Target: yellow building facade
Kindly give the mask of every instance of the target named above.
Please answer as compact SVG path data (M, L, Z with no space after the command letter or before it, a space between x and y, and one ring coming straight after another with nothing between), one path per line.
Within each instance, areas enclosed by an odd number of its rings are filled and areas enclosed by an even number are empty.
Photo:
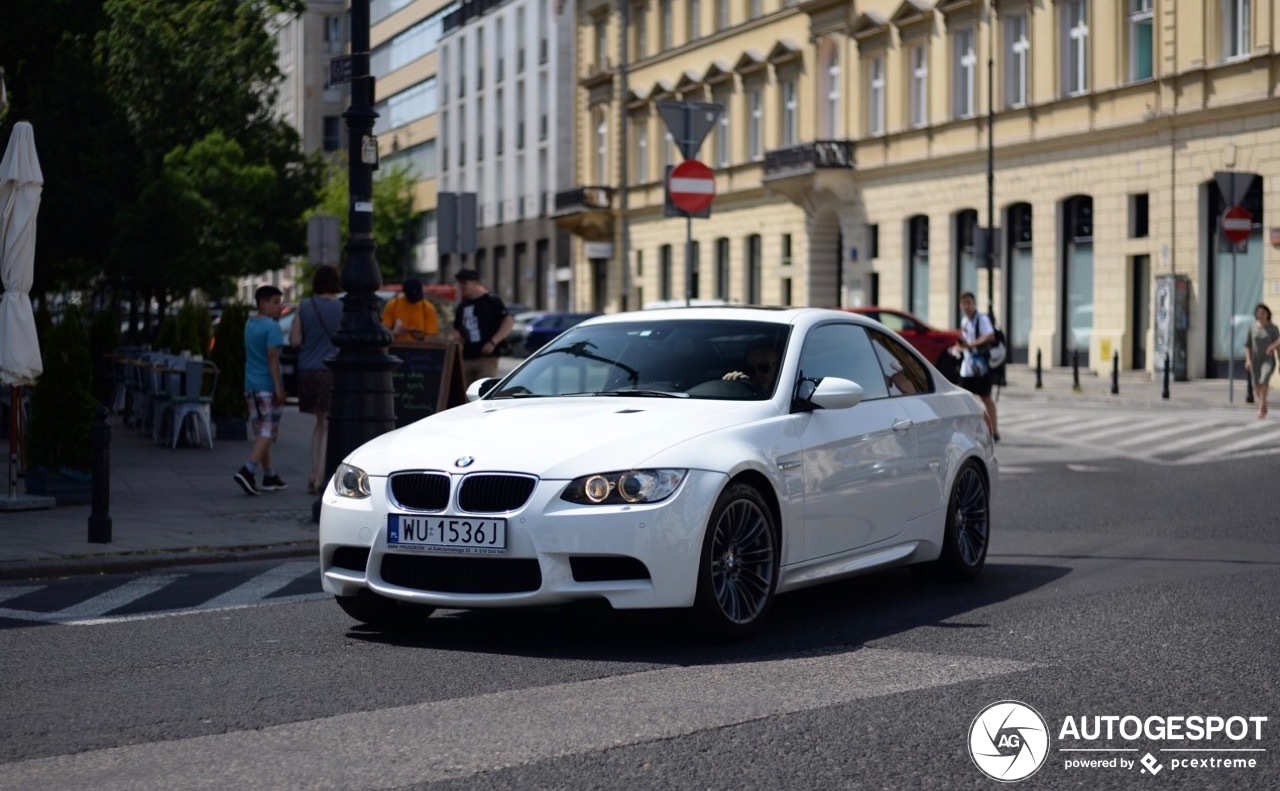
M957 326L959 293L974 290L1008 334L1015 363L1080 364L1108 372L1116 355L1122 368L1160 371L1167 352L1177 373L1192 377L1224 376L1239 350L1256 302L1280 302L1280 57L1280 20L1274 0L811 0L646 0L620 11L618 3L587 0L579 5L577 188L557 196L556 221L578 235L575 303L582 309L620 310L688 296L746 303L845 306L877 304L907 309L934 326ZM663 99L722 103L725 111L698 153L718 174L712 217L691 222L697 277L686 278L685 219L663 215L665 165L679 162L656 108ZM1252 220L1247 245L1233 249L1219 240L1218 217L1233 203L1247 208ZM1167 314L1179 295L1185 298L1186 314Z

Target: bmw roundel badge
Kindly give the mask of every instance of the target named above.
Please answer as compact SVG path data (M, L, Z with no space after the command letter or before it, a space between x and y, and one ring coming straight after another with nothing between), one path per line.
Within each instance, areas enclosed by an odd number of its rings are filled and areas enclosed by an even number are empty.
M473 456L463 456L457 459L455 463L456 466L462 468L468 467L473 464L475 460Z

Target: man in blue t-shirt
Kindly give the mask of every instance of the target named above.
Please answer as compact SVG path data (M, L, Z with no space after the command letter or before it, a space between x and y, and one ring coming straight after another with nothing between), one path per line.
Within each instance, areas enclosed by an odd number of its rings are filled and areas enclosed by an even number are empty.
M249 459L233 478L247 494L257 495L264 491L284 490L287 486L273 469L270 450L277 436L286 395L282 382L279 359L280 350L285 344L282 331L277 321L283 306L281 289L265 284L256 290L257 315L249 318L245 326L245 391L254 442ZM262 486L257 485L256 474L260 465L263 473Z

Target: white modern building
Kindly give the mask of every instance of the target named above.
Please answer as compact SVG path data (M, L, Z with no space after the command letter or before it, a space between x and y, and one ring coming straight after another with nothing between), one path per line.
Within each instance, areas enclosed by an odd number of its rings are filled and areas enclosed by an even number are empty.
M445 20L439 64L439 192L476 195L476 250L440 258L442 279L462 267L478 269L485 284L507 304L550 310L571 308L570 236L550 220L555 193L573 180L575 93L575 6L558 0L475 0L463 4Z

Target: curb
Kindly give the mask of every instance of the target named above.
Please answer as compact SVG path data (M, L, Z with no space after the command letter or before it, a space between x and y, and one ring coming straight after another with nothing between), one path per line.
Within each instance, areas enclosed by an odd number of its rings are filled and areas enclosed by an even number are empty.
M234 547L198 548L96 555L82 558L63 558L16 561L0 563L0 581L38 580L53 577L144 572L169 567L304 557L317 557L318 540L308 540L279 544Z

